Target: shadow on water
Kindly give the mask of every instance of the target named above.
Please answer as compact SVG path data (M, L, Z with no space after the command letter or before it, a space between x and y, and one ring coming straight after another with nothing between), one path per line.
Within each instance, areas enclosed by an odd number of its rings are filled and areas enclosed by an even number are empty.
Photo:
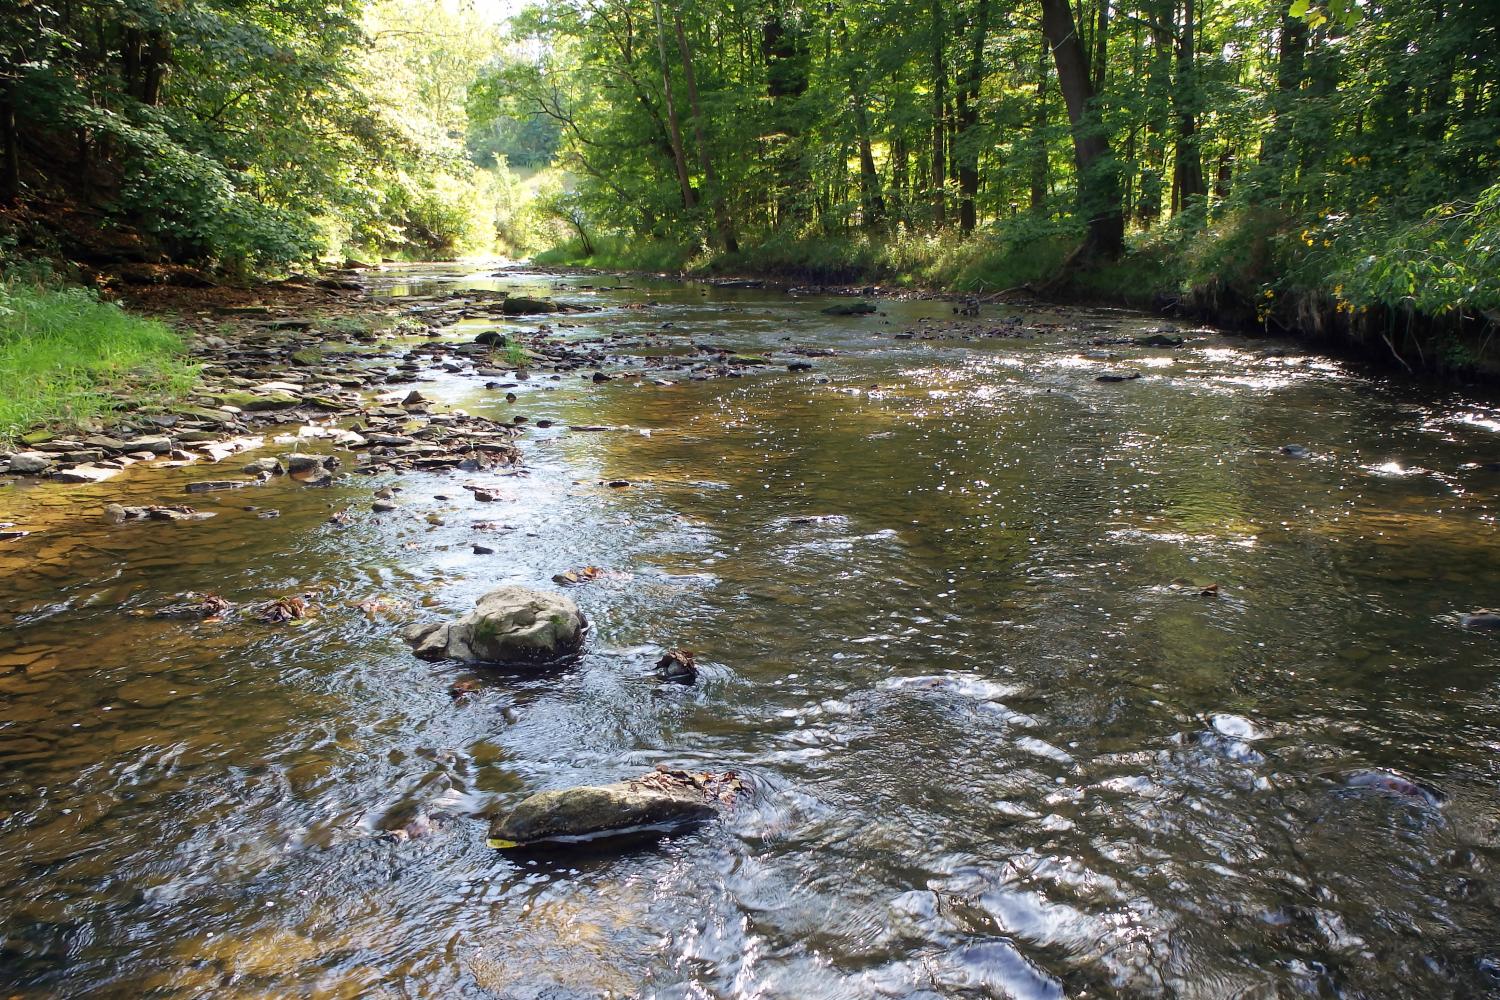
M604 308L552 322L553 333L630 354L686 353L693 343L786 359L791 348L816 348L810 373L776 368L727 380L532 378L508 390L431 365L422 394L494 418L527 415L526 474L350 476L324 491L284 481L194 500L218 516L198 523L104 524L102 503L177 502L183 482L213 469L137 470L99 487L0 487L0 516L34 532L0 549L0 988L16 996L924 997L1478 995L1500 989L1497 642L1458 627L1455 613L1500 600L1499 473L1464 466L1500 460L1500 408L1493 399L1389 383L1329 362L1200 331L1177 351L1090 343L1158 325L1128 313L987 308L987 321L1019 314L1035 337L964 338L942 302L891 302L874 318L826 317L824 300L633 279L488 276L416 267L398 273L388 293L409 298L473 287L544 292ZM514 856L485 847L486 818L530 791L628 777L662 762L740 771L752 793L720 822L617 849ZM568 668L506 675L414 660L397 638L402 621L461 612L497 583L550 586L553 574L591 564L609 572L571 591L593 623L587 654ZM186 591L214 592L239 606L305 593L318 612L303 623L266 624L244 614L197 622L140 615ZM660 685L651 667L667 646L697 650L697 686ZM540 321L463 322L447 336L540 328ZM367 513L379 487L399 488L397 512ZM1146 377L1112 385L1094 376L1124 365ZM477 504L462 482L482 483L501 499Z

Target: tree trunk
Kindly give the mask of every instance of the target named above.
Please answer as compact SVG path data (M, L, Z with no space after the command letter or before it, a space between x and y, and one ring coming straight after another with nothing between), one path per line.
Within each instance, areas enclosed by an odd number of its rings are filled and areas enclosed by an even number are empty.
M1044 37L1038 51L1036 105L1033 123L1033 137L1034 149L1031 176L1030 202L1032 209L1038 209L1045 203L1048 194L1049 156L1046 134L1047 120L1047 91L1049 43Z
M1281 14L1278 61L1277 66L1277 95L1275 109L1275 122L1262 147L1261 161L1275 166L1285 152L1289 143L1293 116L1292 101L1303 80L1307 33L1307 23L1304 18L1292 16L1287 8Z
M688 171L667 56L665 33L660 0L652 0L657 32L657 39L665 101L668 117L669 136L677 178L679 182L684 207L689 210L695 208L695 200Z
M737 253L739 248L731 217L728 211L723 191L719 185L706 139L704 119L698 92L691 51L688 45L680 15L674 14L675 33L681 58L693 121L693 126L699 163L712 201L717 236L720 246L729 253Z
M1195 111L1197 99L1196 86L1195 21L1194 0L1184 0L1184 18L1177 55L1177 79L1173 94L1177 112L1178 135L1176 144L1172 207L1174 214L1188 207L1190 200L1207 193L1196 129Z
M4 86L3 97L0 101L0 131L3 135L4 147L4 160L0 167L0 203L13 204L18 201L20 194L20 151L15 109L15 86L13 81L7 81Z
M979 114L979 101L984 71L984 50L989 18L989 0L980 0L976 10L970 63L964 86L959 92L958 137L955 147L955 155L958 159L958 181L960 200L960 231L966 235L972 233L977 225L976 199L979 183L979 157L978 140L974 133Z
M1072 12L1066 0L1041 0L1043 32L1052 49L1060 85L1070 120L1078 178L1079 208L1088 220L1088 235L1084 248L1085 253L1111 257L1117 257L1123 250L1124 225L1120 202L1118 168L1111 160L1108 141L1095 114L1089 64L1076 31Z
M874 159L866 104L863 93L856 91L853 95L856 128L858 133L862 221L867 228L879 227L884 220L885 204Z
M932 171L931 175L935 226L940 229L946 225L945 187L946 181L944 114L945 110L944 19L940 0L931 0L931 24L933 95L933 128Z

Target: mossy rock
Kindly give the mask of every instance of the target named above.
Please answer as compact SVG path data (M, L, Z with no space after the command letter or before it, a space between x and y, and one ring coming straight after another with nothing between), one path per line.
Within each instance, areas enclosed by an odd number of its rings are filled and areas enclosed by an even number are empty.
M290 358L292 362L300 366L310 366L321 364L324 360L324 353L320 348L310 347L297 350L291 353Z
M302 401L291 393L279 392L259 394L242 391L232 391L211 396L219 405L230 405L245 411L259 411L283 409L294 407Z

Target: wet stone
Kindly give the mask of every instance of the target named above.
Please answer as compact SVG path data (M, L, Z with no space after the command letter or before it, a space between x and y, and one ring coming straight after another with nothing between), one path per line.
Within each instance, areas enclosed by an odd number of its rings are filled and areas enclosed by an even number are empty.
M586 842L608 835L678 829L713 817L716 803L731 803L741 787L734 775L697 774L661 769L636 779L603 785L591 785L538 793L527 798L491 825L488 844L493 848L506 849L538 845L559 846Z
M494 664L532 664L554 662L577 652L582 644L585 621L575 602L564 596L517 586L505 586L481 596L473 611L452 623L419 623L408 628L404 636L418 658Z

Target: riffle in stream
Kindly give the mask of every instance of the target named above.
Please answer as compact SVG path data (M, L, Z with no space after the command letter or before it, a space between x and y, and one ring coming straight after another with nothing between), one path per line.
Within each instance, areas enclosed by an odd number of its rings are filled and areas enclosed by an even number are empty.
M1162 325L1138 314L985 305L988 324L1014 317L1029 336L962 339L947 301L883 301L880 316L826 316L830 298L657 281L496 277L426 266L390 295L501 287L604 307L557 330L569 339L648 337L780 357L793 345L816 348L812 371L749 367L740 379L533 377L507 389L431 364L415 387L430 400L503 421L525 414L524 469L341 477L326 490L286 481L192 499L217 517L192 523L105 524L103 504L182 503L184 483L213 471L136 469L97 487L24 482L0 488L0 518L36 530L0 549L0 993L22 997L693 997L1480 996L1500 989L1500 648L1495 634L1460 628L1457 614L1500 600L1500 412L1493 397L1391 381L1271 343L1190 331L1179 349L1093 345ZM716 822L647 843L514 855L485 847L485 817L533 791L624 779L660 764L738 772L749 792ZM554 589L553 575L587 565L607 572L569 589L592 623L582 660L542 672L491 671L415 660L398 635L406 620L458 616L499 583ZM304 622L187 621L136 614L190 590L245 603L307 593L320 612ZM694 649L701 675L694 686L660 683L651 669L666 647ZM539 327L525 319L460 323L446 337ZM395 512L370 512L374 490L399 487ZM481 482L500 499L479 504L460 483ZM1144 377L1111 384L1096 376L1125 366Z

